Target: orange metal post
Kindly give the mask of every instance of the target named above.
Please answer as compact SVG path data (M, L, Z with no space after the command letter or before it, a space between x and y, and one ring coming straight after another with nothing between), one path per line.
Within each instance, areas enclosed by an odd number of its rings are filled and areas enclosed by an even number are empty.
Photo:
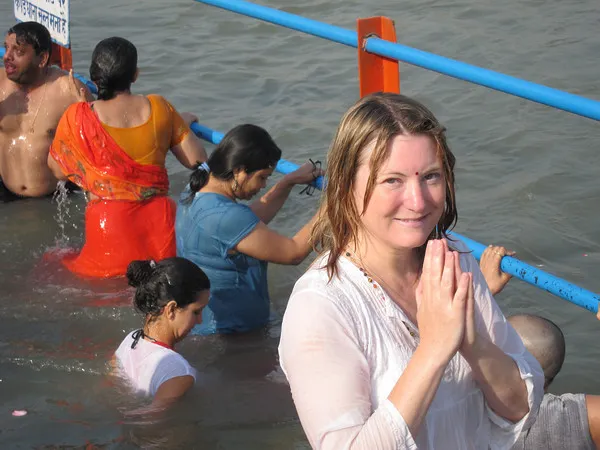
M50 65L55 65L59 66L62 70L69 71L72 67L72 54L71 49L61 46L55 43L52 43L52 55L50 61Z
M360 19L357 20L358 47L358 58L360 97L376 92L400 92L400 85L399 66L398 61L369 53L364 50L366 40L370 37L375 37L396 43L396 37L394 23L390 18L378 16L370 18Z

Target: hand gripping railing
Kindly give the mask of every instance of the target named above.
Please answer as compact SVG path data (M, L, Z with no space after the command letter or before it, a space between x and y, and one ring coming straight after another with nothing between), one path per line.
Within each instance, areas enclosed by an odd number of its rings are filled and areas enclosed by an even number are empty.
M197 136L216 145L221 141L224 135L223 133L216 131L195 122L191 124L191 128ZM288 174L298 169L298 165L283 159L280 159L275 168L276 171L283 174ZM323 189L323 177L318 177L312 184L319 189Z
M593 312L597 313L600 296L594 293L538 269L510 256L504 256L501 262L501 270L528 283ZM344 44L356 47L356 33L296 16L286 13L280 13L299 20L304 30L315 28L309 33L324 37L320 31L316 29L316 25L324 25L332 33L338 35L339 40L335 40ZM191 127L195 134L201 138L216 145L222 140L224 134L194 122ZM485 249L485 245L453 232L451 236L461 239L473 253L474 257L479 260ZM292 172L298 168L297 164L281 159L276 167L277 171L284 174ZM74 75L89 88L92 93L97 94L96 85L79 74ZM323 178L319 177L314 184L319 189L323 189ZM237 0L232 3L257 6ZM212 4L220 2L197 0ZM280 12L263 7L258 7L269 11ZM4 49L0 49L0 58L4 53ZM572 110L577 114L586 115ZM571 97L579 97L567 94Z
M467 81L553 107L596 120L600 120L600 102L514 77L413 48L374 37L365 40L364 50L370 53L396 60L402 61L456 78ZM358 37L357 32L282 11L241 0L196 0L196 1L221 8L326 39L358 49Z
M530 284L593 312L597 313L600 296L562 279L547 273L537 268L527 264L514 257L504 256L501 261L501 270ZM223 134L200 124L192 123L192 130L200 137L216 145L222 140ZM451 231L450 236L462 240L472 252L474 257L479 260L486 246L478 242ZM297 170L298 166L291 162L281 160L277 167L278 172L287 173ZM317 187L322 190L322 181Z
M457 78L596 120L600 120L600 102L468 64L402 45L375 37L365 37L361 39L363 52L405 62ZM356 48L359 46L359 36L356 32L282 11L241 0L195 0L200 2L252 17ZM579 306L597 313L600 296L527 264L513 257L505 256L501 262L501 269L505 272ZM456 233L450 233L467 244L478 261L485 249L484 245ZM220 141L222 134L203 126L199 125L194 131L206 140L216 143ZM286 162L285 170L293 170L296 166L292 163ZM388 75L382 74L383 79Z

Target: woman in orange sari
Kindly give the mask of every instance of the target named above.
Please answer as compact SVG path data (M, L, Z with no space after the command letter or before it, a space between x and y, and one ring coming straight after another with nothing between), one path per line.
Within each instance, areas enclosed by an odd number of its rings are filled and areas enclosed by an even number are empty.
M158 95L135 95L131 93L131 84L137 80L137 50L131 42L118 36L102 40L94 49L89 75L98 88L98 100L89 103L84 101L71 105L60 120L47 162L58 179L68 179L86 191L89 199L85 215L85 243L80 252L68 255L62 260L67 268L80 276L93 277L112 277L125 275L129 263L134 260L158 260L176 256L174 225L176 205L168 196L169 182L164 162L169 149L187 169L206 160L206 153L199 139L188 128L196 117L188 113L179 114L167 100Z

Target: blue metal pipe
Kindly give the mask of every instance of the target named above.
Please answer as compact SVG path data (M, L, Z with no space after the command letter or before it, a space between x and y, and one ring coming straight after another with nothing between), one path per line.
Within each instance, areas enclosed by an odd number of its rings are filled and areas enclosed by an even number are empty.
M409 47L373 37L367 40L365 49L374 54L405 62L450 76L556 108L596 120L600 120L600 102L514 77ZM195 0L200 2L279 25L356 48L358 44L358 37L356 32L296 15L242 0Z
M554 276L510 256L504 256L501 262L501 269L505 272L568 301L593 312L597 313L600 296L560 278ZM192 123L191 128L199 137L216 145L222 140L224 134L197 123ZM462 240L473 253L474 257L479 260L486 247L482 244L452 231L450 235ZM280 160L276 167L277 171L284 174L292 172L299 166L286 160ZM98 94L95 84L78 74L74 75L94 93ZM323 189L323 177L316 180L315 185L318 189ZM4 49L0 48L0 58L4 53Z
M377 38L369 38L364 48L371 53L402 61L440 73L449 76L493 89L596 120L600 120L600 102L556 89L483 68L471 65L455 60Z
M501 262L501 269L505 272L528 283L597 314L600 296L590 291L586 290L563 279L559 278L527 264L513 257L505 256ZM192 130L201 138L216 144L222 139L223 134L200 124L192 123ZM450 232L450 236L462 240L473 253L474 257L479 260L486 247L485 245L454 232ZM299 167L295 164L287 161L283 161L285 167L281 171L278 163L276 170L286 173L292 172ZM322 183L317 187L322 190Z
M600 296L594 293L525 263L511 256L504 256L501 261L501 270L506 273L514 276L530 284L595 313L598 313L598 305L600 301ZM451 232L449 237L454 237L463 241L472 252L474 257L479 261L486 246L478 242L468 238L455 232Z

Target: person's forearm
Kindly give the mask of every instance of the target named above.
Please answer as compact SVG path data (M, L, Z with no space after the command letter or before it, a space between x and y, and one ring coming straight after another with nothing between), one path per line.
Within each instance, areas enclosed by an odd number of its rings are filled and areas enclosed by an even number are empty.
M413 437L417 435L421 425L433 400L447 364L448 362L433 356L419 345L402 374L388 397L390 401L401 414Z
M526 384L522 378L517 363L492 342L482 339L478 347L467 354L461 353L471 367L474 380L482 391L489 407L498 415L512 422L518 422L529 412L528 395Z
M287 199L294 185L285 175L281 180L276 183L270 190L259 199L251 204L251 208L264 224L268 224L275 216Z
M189 137L190 141L189 144L190 149L187 153L190 155L185 162L181 161L184 166L189 169L194 169L198 163L206 162L208 158L205 148L200 138L195 135L194 131L190 131Z
M588 420L588 424L590 435L596 447L596 448L600 448L600 396L596 395L585 395L586 407Z
M291 264L300 264L311 252L313 248L311 244L310 239L311 232L317 218L316 214L311 220L300 229L292 239L294 241L296 248L296 255Z
M48 156L47 163L50 170L54 176L58 181L66 181L68 178L63 172L60 166L54 159L50 153Z

